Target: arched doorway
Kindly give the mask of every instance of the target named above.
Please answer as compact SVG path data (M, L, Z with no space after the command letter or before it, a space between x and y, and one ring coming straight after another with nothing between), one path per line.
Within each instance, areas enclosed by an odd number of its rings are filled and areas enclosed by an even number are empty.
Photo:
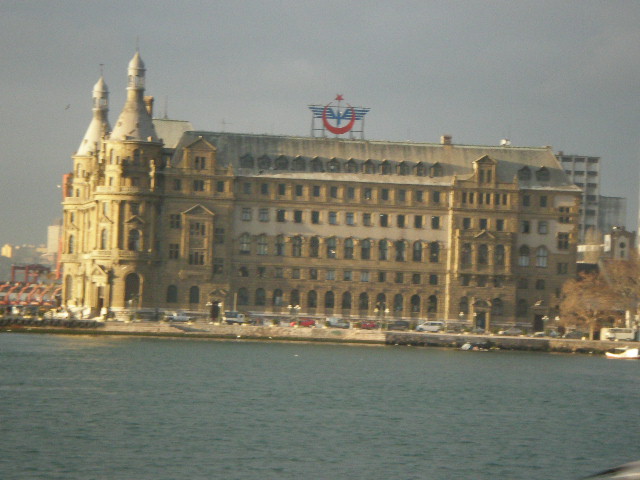
M125 305L130 308L138 308L140 305L140 278L138 274L134 273L129 273L125 278Z

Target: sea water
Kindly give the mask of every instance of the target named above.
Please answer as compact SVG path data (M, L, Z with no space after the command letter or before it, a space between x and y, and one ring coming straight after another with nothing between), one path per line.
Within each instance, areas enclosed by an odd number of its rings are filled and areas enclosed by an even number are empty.
M117 337L28 335L0 333L0 478L4 480L174 479L576 479L623 462L640 459L640 362L607 360L600 356L510 352L469 352L430 348L363 346Z

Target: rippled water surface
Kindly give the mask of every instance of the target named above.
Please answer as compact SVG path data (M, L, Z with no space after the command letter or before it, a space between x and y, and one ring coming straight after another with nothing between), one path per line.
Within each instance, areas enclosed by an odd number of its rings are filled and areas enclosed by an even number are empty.
M439 349L105 337L78 337L2 334L0 338L0 478L4 480L179 479L575 479L616 464L640 458L640 362L608 361L600 357L500 352L466 352Z

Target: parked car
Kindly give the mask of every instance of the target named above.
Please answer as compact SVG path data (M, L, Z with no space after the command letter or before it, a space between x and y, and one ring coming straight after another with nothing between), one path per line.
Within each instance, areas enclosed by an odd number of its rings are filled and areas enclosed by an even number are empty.
M404 331L409 330L410 326L410 325L408 321L396 320L397 321L393 321L388 324L388 329L391 330L397 330Z
M371 330L379 328L377 323L373 321L362 321L364 322L360 322L360 328L363 329L367 330Z
M444 330L445 328L444 322L440 321L428 321L421 324L416 327L416 331L425 332L439 332Z
M588 338L589 336L587 333L579 331L570 331L572 332L568 332L563 335L563 338L568 339L577 339Z
M244 314L240 313L236 311L224 311L224 320L228 325L237 324L243 324L248 322Z
M339 328L343 328L347 329L350 328L350 322L347 321L336 317L328 317L325 322L326 327Z
M316 324L315 320L308 318L304 318L299 321L299 326L302 327L314 327Z
M174 313L170 314L165 317L167 321L172 322L188 322L192 320L192 317L182 312L172 312Z
M505 330L499 331L499 335L512 336L517 336L522 335L523 331L523 330L517 327L511 327Z

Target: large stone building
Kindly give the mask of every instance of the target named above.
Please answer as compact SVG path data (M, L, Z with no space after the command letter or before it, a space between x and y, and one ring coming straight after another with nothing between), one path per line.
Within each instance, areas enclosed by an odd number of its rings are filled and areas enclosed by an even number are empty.
M130 61L127 102L112 130L107 119L108 93L102 78L94 87L94 117L73 159L75 168L65 183L64 218L64 301L68 306L120 312L135 308L198 311L215 314L219 308L266 314L325 316L418 320L439 319L486 329L514 323L539 330L547 319L555 317L561 284L575 273L577 215L580 192L568 179L550 148L456 145L448 135L435 144L188 131L187 122L152 121L151 100L144 97L144 66L138 54Z

